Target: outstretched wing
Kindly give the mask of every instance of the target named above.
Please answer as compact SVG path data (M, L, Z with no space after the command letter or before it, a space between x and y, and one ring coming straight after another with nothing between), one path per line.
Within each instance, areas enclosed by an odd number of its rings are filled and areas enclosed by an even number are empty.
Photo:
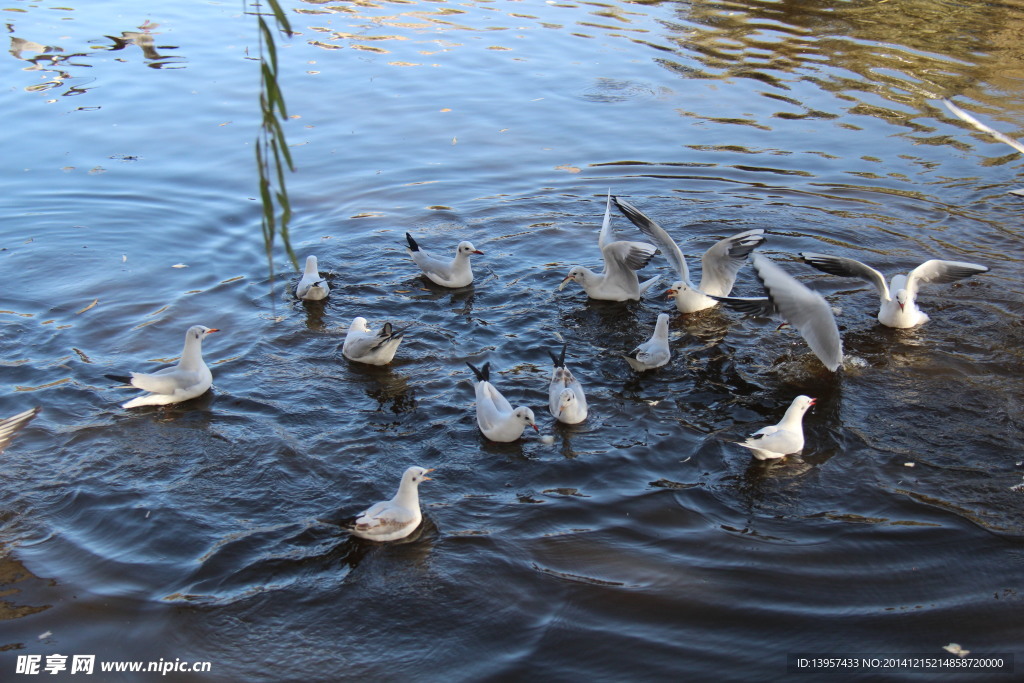
M653 240L662 251L672 267L683 281L689 283L689 273L685 258L679 247L667 232L657 222L650 218L630 203L617 197L612 197L613 201L617 207L643 234Z
M875 286L882 300L891 301L891 296L884 277L880 272L869 266L853 259L826 255L809 252L804 252L799 255L804 262L821 271L834 275L845 277L853 277L861 279Z
M745 314L763 317L770 317L776 315L777 311L773 302L767 297L737 297L717 296L711 295L712 298L720 302L731 309Z
M738 272L754 249L765 242L764 229L752 229L718 241L706 251L702 258L702 267L700 291L709 295L727 295L731 292Z
M949 283L989 271L988 267L970 263L932 259L923 263L911 271L908 275L906 287L915 296L920 283Z
M802 335L810 348L830 370L835 371L841 365L843 357L841 337L831 307L825 299L805 286L768 259L756 254L753 259L754 270L779 314Z

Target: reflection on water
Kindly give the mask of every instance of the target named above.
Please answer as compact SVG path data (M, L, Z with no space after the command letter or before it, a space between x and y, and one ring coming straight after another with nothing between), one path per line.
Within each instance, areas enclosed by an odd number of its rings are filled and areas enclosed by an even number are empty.
M94 80L89 87L67 83L73 79L91 76L89 72L79 69L91 69L94 52L65 52L65 47L44 45L37 42L11 35L9 52L16 59L27 62L32 66L23 67L23 71L38 71L49 75L49 80L24 87L29 92L43 92L68 86L66 90L58 93L62 96L82 95L98 86ZM160 34L151 31L159 25L146 22L134 31L122 31L120 37L106 36L112 43L104 45L98 40L90 40L91 50L105 52L117 52L133 46L139 47L147 66L154 69L169 68L184 68L185 58L179 55L160 54L158 50L178 50L177 46L155 44L155 37ZM8 32L15 31L15 22L7 22ZM116 61L129 61L124 57L117 57Z

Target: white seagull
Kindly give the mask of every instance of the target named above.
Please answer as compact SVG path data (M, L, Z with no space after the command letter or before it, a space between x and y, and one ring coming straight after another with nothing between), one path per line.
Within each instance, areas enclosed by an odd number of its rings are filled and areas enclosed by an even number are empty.
M422 519L417 486L423 481L431 481L427 474L435 470L414 466L405 470L397 492L392 499L376 503L360 514L349 528L351 534L361 538L376 541L390 541L403 538L411 534L419 525Z
M640 372L666 365L671 357L668 341L669 314L663 313L658 316L653 335L648 341L641 344L624 357L635 372Z
M643 268L657 252L657 248L651 244L629 241L612 241L611 220L611 208L612 198L609 190L605 214L598 242L604 262L604 271L599 274L581 266L573 266L558 288L561 291L569 281L577 281L591 299L617 301L638 300L660 277L656 276L642 283L639 282L636 271Z
M588 411L586 398L580 382L576 379L565 365L565 359L566 345L563 346L559 356L548 350L554 364L549 386L549 413L559 421L566 424L577 424L587 419Z
M715 297L729 307L745 313L766 316L777 315L796 329L803 337L811 349L827 368L834 372L841 366L843 359L842 342L831 306L821 295L808 288L766 257L756 253L751 260L755 273L766 291L767 297L742 298L738 297Z
M300 299L313 301L325 299L328 295L330 290L326 280L319 275L317 257L313 255L307 257L303 274L296 286L295 291L295 296Z
M471 254L484 254L467 241L462 241L457 245L455 258L449 262L444 261L433 256L421 249L419 245L410 234L406 232L406 238L409 246L407 250L413 261L431 281L439 285L450 288L459 288L469 286L473 281L473 275L470 259Z
M803 252L800 256L804 262L824 272L835 275L858 278L874 285L880 295L880 308L876 318L885 326L902 329L915 327L928 321L929 316L919 309L916 303L916 297L920 283L948 283L989 271L988 267L970 263L932 259L921 264L906 274L894 275L888 288L882 273L863 263L853 259Z
M0 420L0 453L2 453L16 434L30 422L40 412L40 407L36 407L4 419Z
M123 408L132 408L141 406L174 404L194 398L206 392L212 386L212 373L202 358L202 341L209 334L220 330L199 325L194 325L187 330L182 354L177 364L150 374L131 372L130 385L151 393L143 394L123 404Z
M392 361L408 326L395 332L391 323L387 321L380 331L375 333L368 327L366 318L360 316L353 319L347 332L342 351L344 356L350 360L371 365L386 365Z
M702 264L701 278L699 286L691 281L685 257L671 236L657 223L627 201L613 197L616 206L643 234L655 241L679 277L667 292L669 297L674 299L677 310L683 313L698 312L717 305L718 301L707 295L728 296L733 288L737 274L751 252L765 242L764 229L752 229L718 241L705 252L701 260Z
M755 458L759 460L777 459L802 451L805 442L802 423L803 418L808 409L816 403L816 399L802 395L795 398L778 424L764 427L754 433L743 442L734 442L751 450Z
M489 381L490 362L486 363L479 369L466 362L476 377L475 388L477 422L481 431L489 440L499 442L513 442L520 438L528 425L538 432L534 415L530 408L521 406L515 409Z

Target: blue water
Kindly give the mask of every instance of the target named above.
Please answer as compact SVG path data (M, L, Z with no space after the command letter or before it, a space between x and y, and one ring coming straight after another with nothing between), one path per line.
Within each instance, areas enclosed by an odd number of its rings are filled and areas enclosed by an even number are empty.
M938 101L945 96L1011 137L1024 137L1024 4L936 2L517 2L285 3L295 36L275 38L294 172L285 173L296 255L317 254L334 290L325 305L295 303L288 294L297 274L279 239L266 262L254 149L260 125L257 21L238 3L76 6L16 0L2 10L12 43L5 68L0 320L1 415L39 404L43 412L0 457L4 601L0 606L0 678L13 677L18 655L95 654L98 661L209 660L209 673L172 673L170 680L643 680L784 678L788 652L941 654L952 641L976 653L1021 654L1022 475L1021 248L1021 155L954 118ZM764 252L837 305L848 363L837 376L826 372L794 332L719 310L683 317L658 292L633 305L588 301L576 285L555 291L571 265L600 266L597 236L608 188L662 222L692 261L718 238L757 226L769 232ZM869 284L824 275L794 260L805 249L861 259L891 276L933 257L982 263L992 271L956 284L923 286L920 302L932 321L909 332L880 327ZM156 369L178 356L185 328L197 323L222 329L204 343L215 390L196 401L165 409L121 410L130 395L104 375ZM389 497L408 464L437 468L421 491L426 522L407 543L365 545L317 520ZM516 444L487 443L476 428L468 362L491 361L498 386L514 404L532 405L552 446L531 435ZM803 455L766 467L729 442L776 420L799 393L817 397ZM405 231L440 253L469 238L480 250L474 288L450 293L423 282L403 249ZM380 370L346 363L339 348L353 316L413 326L393 365ZM545 411L549 359L562 340L590 398L591 418L579 427L554 426ZM619 356L647 338L659 311L672 312L672 362L638 378ZM750 268L743 269L736 293L758 294ZM641 274L674 276L659 256ZM640 239L622 216L614 217L621 236Z

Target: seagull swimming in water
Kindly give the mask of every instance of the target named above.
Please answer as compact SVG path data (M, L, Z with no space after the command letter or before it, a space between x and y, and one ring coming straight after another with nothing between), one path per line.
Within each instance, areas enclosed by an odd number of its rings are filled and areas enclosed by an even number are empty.
M565 365L566 345L563 345L560 355L556 355L549 350L554 366L549 385L549 412L560 422L567 424L577 424L584 421L588 414L587 402L581 385Z
M313 301L325 299L329 295L330 289L325 278L321 278L318 269L317 256L311 255L307 257L303 274L296 286L295 291L295 296L300 299Z
M929 316L919 309L915 301L920 283L949 283L989 271L988 267L970 263L932 259L924 262L906 274L894 275L888 288L882 273L863 263L853 259L806 252L800 254L803 261L817 269L830 274L861 279L875 286L880 298L880 307L877 317L880 323L888 327L905 329L921 325L929 320Z
M655 241L679 277L667 292L669 298L674 298L677 310L683 313L693 313L716 306L719 302L708 295L728 296L733 288L737 274L751 252L765 242L764 229L749 230L718 241L705 252L701 260L702 266L700 285L696 285L691 281L685 257L675 241L658 223L651 219L630 203L617 197L613 197L616 206L643 234Z
M669 314L662 313L658 316L653 335L648 341L641 344L631 351L629 355L623 356L634 370L639 372L663 366L669 362L671 355L668 340Z
M40 412L40 407L35 407L1 420L0 421L0 454L4 451L15 435L31 421Z
M764 316L778 316L791 325L799 332L814 353L830 371L835 371L842 365L843 357L842 342L832 308L821 295L808 288L766 257L756 253L752 259L752 266L766 293L767 297L714 297L732 309L749 314Z
M206 392L212 386L212 373L202 358L202 341L206 336L220 330L199 325L194 325L187 330L182 354L177 365L151 373L131 373L130 385L147 392L123 404L123 408L127 409L141 406L174 404L194 398Z
M778 424L761 428L743 442L733 442L751 450L755 458L759 460L776 459L801 452L805 442L802 423L803 418L808 409L816 404L816 399L803 395L795 398Z
M392 361L408 326L395 332L390 322L385 323L379 332L374 332L368 327L367 320L361 316L353 319L349 327L343 346L343 355L350 360L371 365L386 365Z
M476 412L478 425L485 437L492 441L501 442L512 442L518 440L528 426L539 432L533 412L530 408L522 406L515 409L489 381L490 363L486 363L479 369L467 362L475 377Z
M638 300L660 277L656 276L640 284L636 271L645 267L653 256L658 252L656 247L647 243L628 241L612 241L611 218L612 197L609 189L604 218L598 241L604 262L604 271L599 274L581 266L573 266L558 288L560 291L571 281L577 281L591 299L614 301Z
M435 470L416 466L412 466L405 470L397 492L394 497L387 501L378 502L361 513L348 528L352 535L365 539L376 541L389 541L401 539L411 534L419 526L422 519L418 493L418 487L421 482L433 480L427 474Z
M477 250L469 241L462 241L457 245L455 258L449 262L437 258L423 250L410 234L406 232L406 237L408 244L408 252L415 264L419 266L428 279L436 284L450 288L460 288L468 286L473 283L473 275L470 259L471 254L483 255L483 251Z

